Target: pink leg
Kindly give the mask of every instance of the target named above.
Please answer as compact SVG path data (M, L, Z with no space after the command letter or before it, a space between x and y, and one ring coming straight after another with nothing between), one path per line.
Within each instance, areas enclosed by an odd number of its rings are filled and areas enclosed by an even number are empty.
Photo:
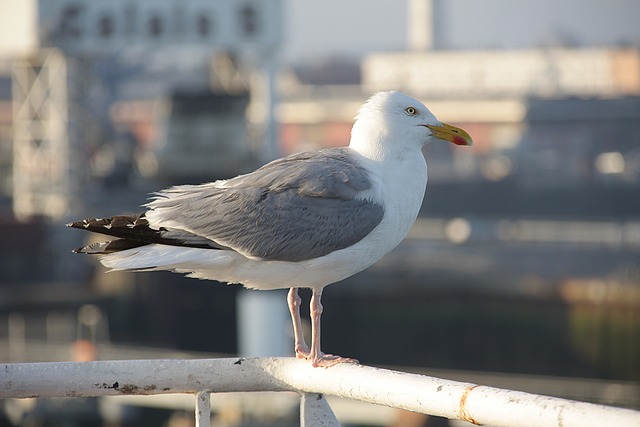
M323 309L321 302L322 288L318 289L313 289L310 305L310 312L312 328L312 339L311 350L307 359L311 361L312 366L316 367L320 366L325 367L329 367L341 363L358 363L356 359L345 358L338 356L326 354L322 353L320 344L321 322L321 317Z
M287 300L293 323L294 337L294 346L296 357L306 359L309 357L309 349L305 341L303 333L300 312L301 298L299 297L297 288L290 288L288 295Z

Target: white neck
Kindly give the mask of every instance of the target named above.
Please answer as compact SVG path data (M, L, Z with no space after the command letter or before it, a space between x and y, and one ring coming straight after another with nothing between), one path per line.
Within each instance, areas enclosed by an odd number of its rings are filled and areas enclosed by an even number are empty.
M385 156L387 150L384 149L385 145L384 141L387 136L374 127L373 126L365 127L361 121L357 121L353 127L349 147L351 148L369 160L380 161L384 161Z
M387 220L383 227L395 230L389 235L393 241L386 242L394 246L402 240L415 220L422 204L427 182L427 168L425 159L421 150L421 145L418 141L415 145L407 144L407 139L400 143L402 136L398 137L394 132L394 137L376 132L363 132L367 127L354 128L349 147L361 155L367 168L380 182L384 182L384 192L379 193L384 201Z
M374 126L359 119L354 125L351 136L349 147L368 159L385 163L410 161L416 157L423 158L421 151L423 144L419 141L415 140L415 135L412 135L408 132L403 132L397 129L391 132L385 130L379 126Z

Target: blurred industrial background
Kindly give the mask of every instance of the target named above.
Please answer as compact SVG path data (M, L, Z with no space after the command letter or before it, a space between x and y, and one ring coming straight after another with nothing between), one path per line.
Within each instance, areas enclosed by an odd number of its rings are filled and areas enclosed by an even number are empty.
M285 345L275 337L290 335L284 293L273 292L259 301L240 287L201 282L168 273L106 273L95 259L70 253L88 236L63 227L72 219L139 211L150 192L175 184L206 182L247 172L280 155L346 144L358 106L376 90L400 90L420 99L442 120L465 128L475 140L473 149L457 150L444 144L428 146L429 184L422 214L405 242L375 266L327 290L324 295L323 348L370 364L640 409L640 8L636 0L594 1L421 0L366 2L297 2L290 0L112 0L8 0L0 3L0 362L210 356L252 353L250 331L271 323L276 351ZM108 422L117 425L185 425L175 407L144 409L137 402ZM236 403L220 409L216 426L286 425L291 418L270 407L269 416L243 415L242 409L261 405ZM426 420L363 415L349 418L352 425L423 425ZM0 424L45 425L24 407L6 405Z

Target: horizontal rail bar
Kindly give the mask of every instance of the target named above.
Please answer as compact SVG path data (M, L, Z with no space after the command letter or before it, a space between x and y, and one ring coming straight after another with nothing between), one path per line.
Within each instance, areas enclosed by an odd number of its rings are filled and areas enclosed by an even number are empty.
M353 364L341 364L327 369L311 367L309 363L293 358L223 358L188 360L151 360L43 363L21 363L0 365L0 398L23 397L146 395L157 394L215 392L288 391L333 395L417 412L497 426L545 427L550 426L576 427L609 425L636 427L640 425L640 412L636 411L483 386Z

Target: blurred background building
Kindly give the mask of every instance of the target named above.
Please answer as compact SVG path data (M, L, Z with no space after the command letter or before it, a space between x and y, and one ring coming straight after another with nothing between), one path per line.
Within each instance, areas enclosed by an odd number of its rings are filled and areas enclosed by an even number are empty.
M582 1L433 0L381 1L373 9L367 1L313 3L276 0L111 1L107 4L78 0L11 0L0 4L0 361L64 360L73 341L89 340L100 358L158 357L241 353L240 312L250 305L236 286L208 285L167 273L106 274L95 260L69 253L87 237L62 226L71 219L137 211L149 193L171 184L203 182L244 173L277 156L304 150L346 145L357 108L375 90L401 90L424 101L441 120L465 127L476 141L472 150L457 150L443 144L427 147L430 181L423 213L406 241L378 264L325 293L324 347L367 363L459 375L518 388L552 376L540 392L640 408L640 26L640 6L634 0ZM576 378L589 378L577 396Z

